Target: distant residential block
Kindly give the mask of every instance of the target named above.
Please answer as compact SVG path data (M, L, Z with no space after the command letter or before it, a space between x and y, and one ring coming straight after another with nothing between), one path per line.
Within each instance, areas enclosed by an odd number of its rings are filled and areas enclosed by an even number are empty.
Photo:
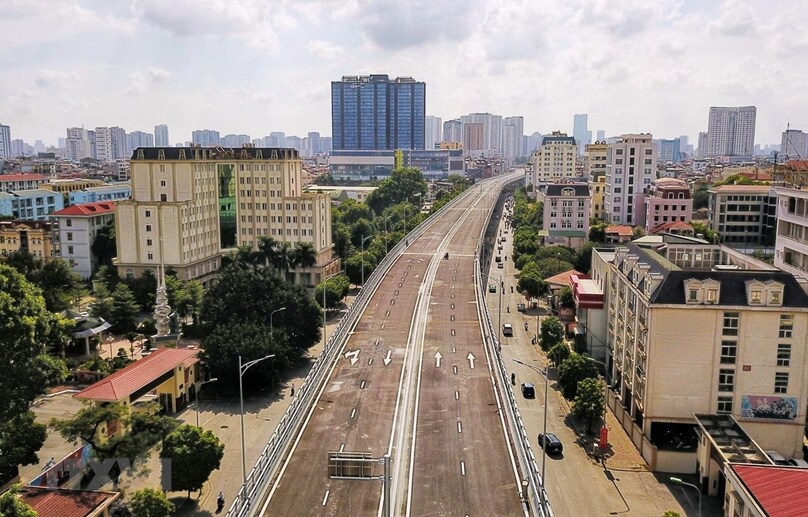
M0 215L10 217L21 220L47 220L51 213L64 207L63 196L49 190L41 189L31 189L27 190L4 192L0 192Z
M53 219L58 223L58 227L60 247L60 256L69 262L72 268L85 279L89 279L98 267L98 259L92 251L92 246L98 231L114 219L115 205L110 202L98 202L70 206L52 214Z
M7 175L0 175L0 191L5 192L12 190L28 190L42 188L42 185L48 182L48 177L37 174L9 174Z
M85 189L69 192L70 205L93 203L104 201L115 201L129 199L132 194L132 188L130 182L119 182L84 188Z
M758 247L764 245L770 246L774 244L777 205L775 192L771 186L765 185L722 185L709 189L709 218L711 229L719 234L721 242L733 247Z
M560 245L577 248L583 245L588 240L591 203L590 191L588 184L552 184L546 186L542 194L543 204L543 230L542 234L545 245Z

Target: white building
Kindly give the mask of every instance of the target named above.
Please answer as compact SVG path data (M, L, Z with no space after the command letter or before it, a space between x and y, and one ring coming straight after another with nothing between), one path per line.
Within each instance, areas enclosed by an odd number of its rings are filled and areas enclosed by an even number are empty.
M67 159L76 162L78 162L83 159L92 157L91 150L91 145L88 133L84 128L74 128L76 127L66 129L66 138L65 142L66 148L66 155Z
M777 224L774 262L775 266L796 276L808 280L808 191L782 187L776 187L775 191L777 198Z
M503 119L502 128L502 155L505 160L512 161L525 155L524 148L524 120L522 116L512 116Z
M651 133L641 134L623 134L615 142L608 145L607 154L606 177L606 184L604 196L604 213L609 223L633 226L637 220L637 214L640 209L635 202L635 195L640 193L656 179L657 159L657 146L653 144Z
M38 174L8 174L6 175L0 175L0 192L17 191L36 189L39 189L43 184L47 183L48 179L46 176Z
M788 129L782 133L781 150L781 154L783 161L791 159L799 159L803 160L808 159L808 134L800 130L792 129Z
M90 278L99 265L97 258L92 251L92 245L99 230L114 219L115 205L110 202L98 202L71 206L50 214L58 223L58 227L60 247L60 256L69 262L74 271L86 279Z
M11 145L10 126L0 124L0 159L5 158L12 158L13 156Z
M754 153L754 143L756 120L756 106L744 106L742 107L711 107L709 113L708 128L706 142L706 157L736 156L743 157L752 157Z
M108 127L95 127L96 139L96 159L103 163L109 163L113 161L113 157L112 138L110 130Z
M169 141L169 137L168 126L165 124L160 124L155 126L154 131L155 144L157 147L166 146L170 145Z
M425 118L425 144L424 149L429 150L435 149L435 145L443 141L443 126L442 119L438 117L426 115Z
M472 114L461 116L460 120L463 125L472 124L482 124L482 146L480 150L487 156L502 156L502 116L488 113L472 113Z
M551 135L544 136L540 148L531 155L531 163L533 170L533 186L551 183L560 183L566 178L574 177L577 152L577 148L574 138L555 130Z

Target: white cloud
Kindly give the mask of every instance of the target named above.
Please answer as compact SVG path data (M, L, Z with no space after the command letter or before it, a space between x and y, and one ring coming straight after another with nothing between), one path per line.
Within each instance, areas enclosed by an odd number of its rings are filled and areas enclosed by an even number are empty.
M314 56L329 60L335 59L345 55L345 51L342 47L335 45L323 40L315 40L317 39L309 41L306 45L306 50Z
M54 86L61 88L68 88L73 87L79 78L77 73L74 71L50 69L43 69L38 72L35 81L36 86L40 88L48 88Z

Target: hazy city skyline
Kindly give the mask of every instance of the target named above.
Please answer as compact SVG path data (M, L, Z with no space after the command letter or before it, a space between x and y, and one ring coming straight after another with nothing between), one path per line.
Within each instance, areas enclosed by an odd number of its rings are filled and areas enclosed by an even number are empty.
M155 124L168 124L172 143L191 140L191 130L208 128L260 138L274 130L304 136L309 130L331 135L330 84L344 75L377 73L413 77L427 84L427 114L449 120L474 111L524 117L525 134L560 130L571 133L574 113L588 113L590 130L605 129L608 136L637 131L652 132L655 138L673 138L686 133L695 144L700 131L706 131L710 106L757 106L756 144L779 143L786 125L808 130L808 108L800 97L808 86L808 76L794 61L808 42L801 24L808 14L808 5L777 0L768 3L731 0L709 6L693 0L640 3L623 0L556 3L475 1L460 3L439 0L406 2L353 0L336 5L325 0L265 2L257 0L210 2L143 0L115 3L93 0L53 2L11 0L0 13L0 31L7 36L0 52L0 122L11 127L12 138L55 144L68 127L118 126L152 133Z

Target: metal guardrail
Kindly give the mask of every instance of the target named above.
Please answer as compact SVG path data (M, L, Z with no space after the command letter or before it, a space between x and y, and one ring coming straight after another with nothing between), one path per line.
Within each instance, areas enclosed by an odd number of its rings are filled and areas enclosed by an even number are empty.
M519 460L519 466L523 479L528 480L528 493L523 495L524 500L529 503L535 514L544 517L554 517L544 486L542 477L536 461L524 423L517 405L512 385L508 379L507 368L503 360L501 352L501 345L497 339L498 329L494 326L491 315L485 302L485 284L482 280L481 263L478 259L475 271L475 280L478 300L484 320L484 326L487 334L486 341L490 346L492 355L495 359L495 366L494 370L497 376L498 385L505 408L510 431L515 440L516 450ZM480 257L484 246L486 224L481 233L475 256ZM489 211L489 221L496 206L496 202Z
M332 367L340 354L352 329L384 277L406 248L442 215L474 191L474 185L439 209L416 227L387 254L370 276L326 343L320 356L316 359L288 408L281 418L254 466L249 473L245 482L239 490L226 514L227 517L243 517L251 514L254 502L260 503L267 488L285 458L294 439L298 435L305 416Z

